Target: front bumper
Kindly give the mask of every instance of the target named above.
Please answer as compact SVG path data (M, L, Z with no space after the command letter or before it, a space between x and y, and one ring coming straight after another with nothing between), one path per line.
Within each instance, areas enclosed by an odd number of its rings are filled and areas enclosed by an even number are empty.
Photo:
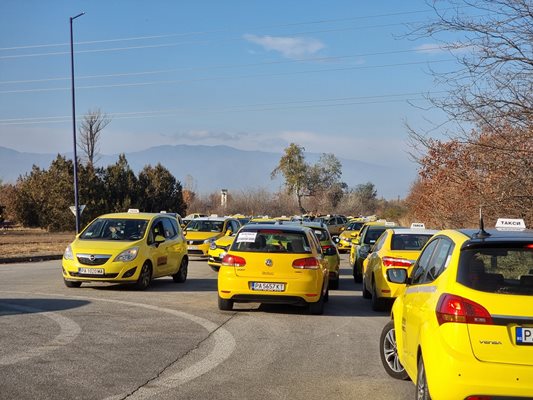
M140 261L138 258L130 262L115 262L109 261L102 265L94 266L85 265L80 263L76 260L67 260L63 258L62 261L62 274L64 279L68 281L89 282L89 281L104 282L136 282L139 277L141 269ZM80 272L80 268L85 268L97 270L102 269L104 274L82 273Z

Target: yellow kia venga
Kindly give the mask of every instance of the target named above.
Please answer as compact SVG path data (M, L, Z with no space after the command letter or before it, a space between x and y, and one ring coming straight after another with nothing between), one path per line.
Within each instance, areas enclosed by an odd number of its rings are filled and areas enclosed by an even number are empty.
M187 276L188 262L187 249L181 229L176 218L169 214L140 213L135 209L127 213L118 213L102 215L91 222L66 249L62 261L62 272L66 287L79 287L84 282L134 283L138 289L142 290L147 288L153 278L172 276L175 282L185 282Z
M294 225L278 225L248 224L239 231L228 253L224 257L218 275L218 305L220 310L231 310L236 302L278 303L307 305L312 314L322 314L324 305L328 298L328 267L322 252L321 245L311 228Z
M201 217L191 220L186 227L184 233L187 241L188 253L191 258L198 258L206 260L208 259L208 251L212 242L225 235L229 235L237 231L241 226L237 219L228 217Z
M407 283L405 290L397 297L392 308L391 321L384 327L380 340L381 358L386 371L395 378L410 378L416 385L417 399L496 399L524 399L533 397L533 230L508 231L508 227L513 225L526 226L514 220L502 220L496 225L505 228L485 231L482 224L480 230L447 230L438 232L424 247L408 278L405 269L389 269L387 278L394 283Z

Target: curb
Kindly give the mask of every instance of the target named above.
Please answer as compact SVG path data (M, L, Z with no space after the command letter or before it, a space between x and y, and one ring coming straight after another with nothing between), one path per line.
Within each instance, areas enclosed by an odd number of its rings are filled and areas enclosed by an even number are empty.
M0 258L0 264L18 263L31 262L36 262L52 260L61 260L63 255L37 255L35 256L30 256L12 257Z

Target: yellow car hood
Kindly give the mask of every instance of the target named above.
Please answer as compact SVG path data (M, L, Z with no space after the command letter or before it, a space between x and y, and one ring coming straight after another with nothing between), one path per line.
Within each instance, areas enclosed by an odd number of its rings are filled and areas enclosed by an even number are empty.
M130 241L110 240L106 240L76 239L71 245L72 251L75 253L100 254L113 254L132 247L139 245L141 241Z
M233 242L235 238L235 236L225 235L216 240L216 245L219 246L223 247L230 246Z
M185 236L186 240L206 240L206 239L219 237L221 235L220 231L219 233L215 232L199 232L187 231L186 235Z

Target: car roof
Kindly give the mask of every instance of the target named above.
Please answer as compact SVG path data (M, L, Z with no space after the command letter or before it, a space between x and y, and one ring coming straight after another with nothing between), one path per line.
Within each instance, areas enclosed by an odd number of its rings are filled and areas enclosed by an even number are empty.
M469 238L463 245L463 247L471 245L481 244L485 244L522 241L525 242L533 242L533 230L529 229L519 230L508 230L488 229L484 231L491 236L478 235L480 231L479 229L462 229L456 230Z
M173 219L173 216L167 213L157 213L138 212L133 213L131 212L121 212L119 213L110 213L101 215L96 218L112 218L135 219L151 219L158 216L162 217L166 216Z
M270 230L278 230L290 232L306 232L310 230L310 228L296 224L264 224L259 223L255 224L247 224L242 227L241 230L263 230L261 229Z
M311 228L316 229L320 229L327 230L327 228L323 222L317 221L289 221L285 222L284 220L283 225L291 225L302 226Z
M236 218L228 217L197 217L199 218L195 218L191 221L216 221L221 222L225 221L229 219L234 219Z

